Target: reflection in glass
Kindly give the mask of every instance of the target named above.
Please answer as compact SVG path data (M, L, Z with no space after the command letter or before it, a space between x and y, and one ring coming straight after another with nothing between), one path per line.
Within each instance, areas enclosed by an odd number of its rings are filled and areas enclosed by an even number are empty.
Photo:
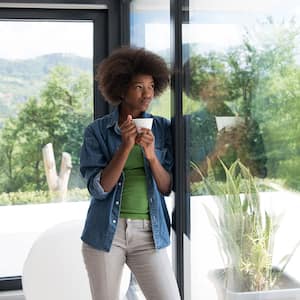
M220 160L229 168L237 159L245 165L254 179L254 183L260 192L261 208L273 216L283 215L278 222L279 228L275 235L270 234L275 246L271 251L274 266L278 266L282 257L292 252L299 239L296 235L291 233L298 219L295 210L299 210L300 173L299 142L299 97L300 77L299 44L300 30L299 7L296 1L288 1L284 5L274 1L247 3L242 7L238 1L228 1L225 7L221 1L202 4L196 1L190 1L190 24L183 24L184 50L184 105L189 132L186 142L189 154L187 165L190 169L191 232L192 288L192 299L198 299L205 294L207 299L217 299L216 287L208 277L212 270L225 268L227 262L223 260L225 248L217 244L215 233L208 220L208 210L217 218L219 214L217 203L205 184L203 178L211 179L208 170L212 171L219 189L226 187L226 176ZM300 273L296 268L300 258L298 249L285 269L296 280L300 280ZM223 190L224 202L233 192ZM245 192L245 187L241 186L240 194ZM250 280L245 286L252 286ZM227 213L223 218L230 218ZM251 266L243 265L244 269ZM241 229L245 224L241 223Z
M145 0L133 0L130 7L131 12L130 19L131 19L130 38L130 43L132 46L143 47L158 54L165 59L168 64L170 63L170 5L168 0L159 1L155 0L150 2ZM170 119L171 116L170 111L171 102L170 101L170 91L168 88L160 97L152 101L149 112L155 115L159 115Z
M164 58L168 64L170 61L170 9L169 5L170 1L166 0L157 0L149 2L148 0L134 0L130 2L130 19L131 23L130 34L130 43L132 46L143 47L158 54L159 55ZM153 100L148 111L152 114L162 116L169 119L171 115L170 110L170 89L167 89L160 97ZM130 286L126 295L128 300L134 299L137 300L144 300L145 298L133 274L131 274L131 279ZM170 215L171 213L171 199L168 199L167 203ZM171 261L170 246L168 248L168 253Z
M186 89L186 93L195 101L199 102L200 109L194 112L189 116L190 136L190 160L197 164L203 174L207 174L207 163L210 162L216 174L217 179L224 179L225 175L220 163L220 159L228 165L233 163L237 158L251 169L252 174L261 177L266 177L266 157L263 139L257 122L249 113L249 109L245 103L248 103L247 98L242 100L245 107L241 109L241 113L234 112L234 108L230 103L235 101L233 93L237 93L235 97L240 98L238 92L232 90L232 77L230 66L226 65L221 56L210 52L207 57L199 55L192 56L185 64L190 89ZM197 181L194 171L191 175L192 182Z

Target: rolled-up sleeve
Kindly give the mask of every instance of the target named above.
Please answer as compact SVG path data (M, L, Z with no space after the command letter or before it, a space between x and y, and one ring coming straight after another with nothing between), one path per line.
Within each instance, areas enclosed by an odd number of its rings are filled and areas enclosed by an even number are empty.
M102 198L106 198L105 197L108 193L107 191L106 193L100 183L100 181L102 170L94 177L93 184L93 188L95 192L94 194L102 195Z
M90 194L96 199L105 199L108 193L104 191L103 187L100 184L100 178L102 170L104 169L108 162L107 159L107 151L106 146L103 140L100 136L96 136L95 130L90 126L85 130L83 143L81 148L80 157L80 172L87 184L88 189Z

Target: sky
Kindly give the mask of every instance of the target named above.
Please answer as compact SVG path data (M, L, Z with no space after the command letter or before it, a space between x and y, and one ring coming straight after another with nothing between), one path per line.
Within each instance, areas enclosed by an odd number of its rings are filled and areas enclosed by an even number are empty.
M259 29L259 22L265 22L268 17L272 17L273 21L277 24L284 22L288 23L293 17L300 28L300 0L254 0L250 1L230 0L225 2L220 0L201 1L197 0L190 0L190 4L192 8L189 15L189 24L183 24L182 31L182 36L183 44L196 44L204 51L214 50L217 51L222 51L229 47L240 45L245 33L245 29L255 30ZM144 40L146 48L155 51L160 51L170 47L170 33L169 18L165 16L163 24L159 24L159 22L148 22L145 26L145 36ZM135 26L140 29L142 23L142 19L139 24ZM134 30L143 35L140 30Z
M78 56L93 58L93 22L79 22L41 21L37 22L27 21L0 21L0 58L11 59L25 59L51 53L66 53L80 55Z
M222 0L212 0L208 2L195 0L191 0L191 6L194 7L190 12L191 24L187 24L183 25L183 43L195 43L200 45L206 49L223 49L229 46L238 45L241 41L245 24L250 24L269 15L273 16L279 21L295 16L298 24L300 24L300 0L257 0L247 1L242 5L239 4L241 0L228 0L225 7ZM41 21L37 22L29 21L0 21L0 58L11 59L25 59L51 53L70 53L89 58L93 58L93 22L83 22ZM136 28L133 32L136 36L136 45L143 46L153 51L158 51L170 48L170 32L169 19L157 18L157 11L151 18L151 10L146 12L147 20L145 18L145 11L141 20L136 24ZM245 5L245 3L249 3L249 7ZM145 28L142 22L146 22ZM255 5L251 2L255 1Z

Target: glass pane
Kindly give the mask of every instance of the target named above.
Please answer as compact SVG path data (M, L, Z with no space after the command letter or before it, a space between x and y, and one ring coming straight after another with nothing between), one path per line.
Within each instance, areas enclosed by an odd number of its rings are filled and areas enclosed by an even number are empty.
M136 0L132 0L130 7L130 44L133 46L142 47L154 52L164 58L167 63L170 64L170 14L169 1L165 0L156 1ZM170 105L170 90L169 88L161 95L152 101L151 106L148 112L154 115L158 115L170 119L171 114ZM127 299L145 300L145 298L134 276L132 275L129 289L127 293ZM170 216L173 206L173 197L167 197L166 202ZM171 262L171 247L168 247L168 254Z
M155 1L135 0L131 2L131 8L130 20L131 24L130 33L131 45L145 48L156 53L164 58L167 63L170 64L170 14L169 1L164 0L162 1ZM167 89L161 96L153 101L149 111L153 114L162 116L170 119L171 114L170 111L170 89Z
M300 276L299 268L300 252L296 249L299 237L295 230L298 226L298 212L300 208L300 164L299 149L300 69L299 50L300 24L299 3L295 1L223 1L203 2L190 0L189 15L189 24L183 24L185 89L184 100L185 118L190 130L186 141L189 148L190 190L191 248L191 269L192 299L241 299L246 292L260 293L252 299L295 299L299 298ZM287 296L284 290L293 287L293 292ZM290 281L287 286L283 279Z
M1 154L0 163L1 168L0 181L0 277L21 275L24 261L35 238L46 229L57 223L72 219L83 218L86 212L89 196L79 174L79 152L84 128L92 120L93 106L93 69L92 65L93 49L93 22L88 22L33 21L0 21L0 150Z

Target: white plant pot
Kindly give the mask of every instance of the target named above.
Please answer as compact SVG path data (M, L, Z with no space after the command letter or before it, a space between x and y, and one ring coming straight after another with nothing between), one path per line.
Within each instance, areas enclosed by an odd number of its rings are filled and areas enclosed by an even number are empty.
M224 273L224 269L217 269L219 270L214 270L209 273L209 277L214 284L216 289L219 300L296 300L300 299L300 283L286 274L282 274L278 282L278 288L270 290L264 291L238 292L232 291L224 286L224 279L219 274Z

